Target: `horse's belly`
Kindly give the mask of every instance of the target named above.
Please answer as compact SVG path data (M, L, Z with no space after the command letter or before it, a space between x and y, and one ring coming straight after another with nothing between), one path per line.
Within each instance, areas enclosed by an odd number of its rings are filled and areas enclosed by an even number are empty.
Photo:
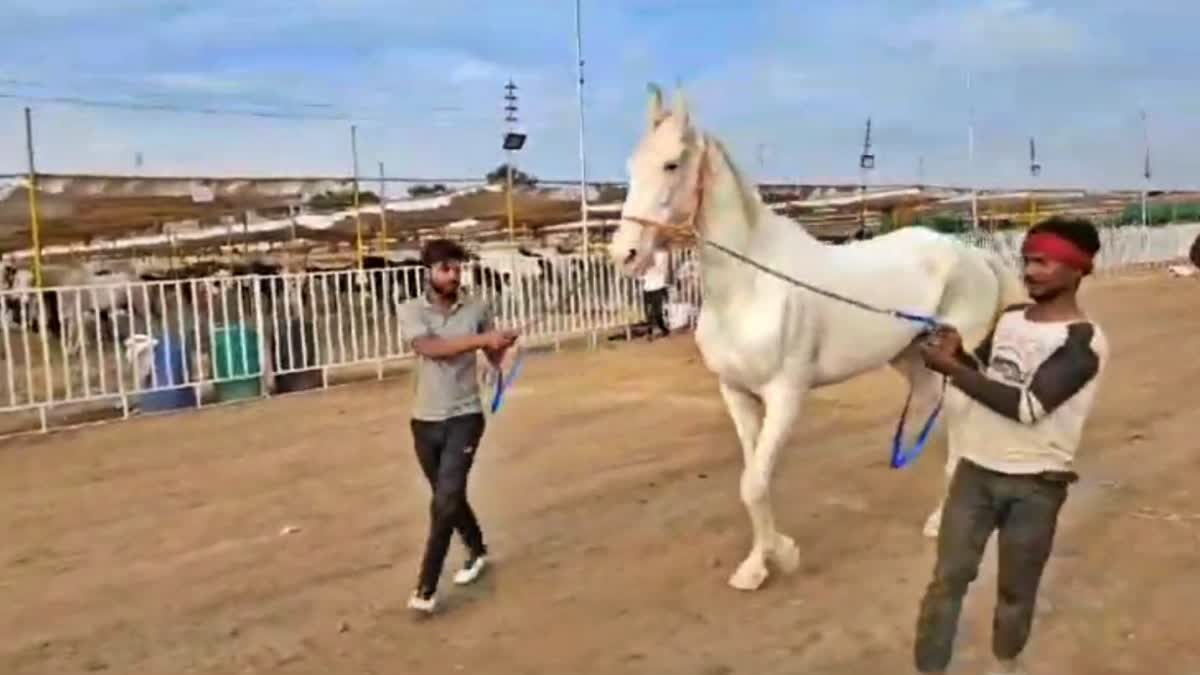
M887 365L910 345L919 332L917 327L899 322L891 317L873 317L862 321L841 325L836 329L823 332L813 360L813 386L823 386L836 384Z

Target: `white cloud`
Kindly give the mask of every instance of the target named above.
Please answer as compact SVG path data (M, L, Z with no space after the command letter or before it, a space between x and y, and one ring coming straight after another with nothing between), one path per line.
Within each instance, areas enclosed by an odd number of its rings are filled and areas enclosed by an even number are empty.
M1137 182L1128 166L1141 138L1130 117L1141 103L1153 110L1157 172L1164 182L1199 180L1187 153L1200 100L1187 65L1200 58L1200 46L1188 35L1200 10L1164 0L1063 0L1052 7L1038 0L972 0L938 4L893 0L857 0L852 3L758 0L735 13L716 1L650 2L584 0L589 174L594 178L621 178L626 155L642 130L647 79L669 86L683 79L700 122L722 136L751 175L788 179L855 179L864 119L874 117L880 180L912 180L923 156L927 180L961 181L966 173L964 69L975 72L978 136L977 175L984 181L1021 181L1025 139L1034 134L1046 161L1045 183ZM505 158L499 147L504 83L510 76L520 85L520 117L531 138L517 160L539 176L569 178L578 174L572 3L382 0L342 3L331 0L214 0L202 5L139 0L116 2L7 0L5 11L26 19L0 25L6 56L3 77L43 83L37 87L0 82L3 91L175 102L192 106L351 113L356 120L364 175L385 160L389 174L478 177ZM329 174L349 171L349 121L294 121L35 105L41 167L54 171L134 171L133 153L144 152L145 171L157 173ZM0 172L20 170L23 158L19 102L0 100ZM767 146L762 167L756 159L758 144Z
M495 64L472 58L467 58L451 69L447 78L454 85L470 84L485 81L494 83L502 77L501 69Z
M1086 53L1092 45L1085 27L1081 22L1060 15L1055 9L1035 6L1030 0L984 0L973 5L953 7L918 16L896 32L891 44L925 53L933 63L971 67L1008 66L1034 63L1045 64L1047 60L1074 60Z

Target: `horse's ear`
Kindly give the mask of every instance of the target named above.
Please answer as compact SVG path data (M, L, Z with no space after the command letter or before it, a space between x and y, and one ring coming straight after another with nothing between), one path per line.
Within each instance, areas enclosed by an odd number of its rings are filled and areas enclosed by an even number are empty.
M690 119L687 100L682 88L683 87L677 86L674 92L671 113L678 119L680 124L683 129L688 129L690 126Z
M650 82L647 86L650 96L648 112L648 126L651 130L657 127L660 122L665 118L666 114L663 103L663 94L661 89L656 83Z

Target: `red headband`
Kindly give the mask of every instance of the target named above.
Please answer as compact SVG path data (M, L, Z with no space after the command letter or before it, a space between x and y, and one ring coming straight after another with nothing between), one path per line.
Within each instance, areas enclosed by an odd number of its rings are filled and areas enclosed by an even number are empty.
M1036 253L1081 271L1086 274L1090 273L1093 268L1093 257L1069 240L1053 233L1041 232L1026 236L1022 249L1023 254Z

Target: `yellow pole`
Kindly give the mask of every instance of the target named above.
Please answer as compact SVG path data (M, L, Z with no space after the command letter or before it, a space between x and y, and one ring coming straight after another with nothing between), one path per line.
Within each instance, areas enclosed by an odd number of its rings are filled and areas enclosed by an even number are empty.
M31 109L26 106L24 110L25 120L27 153L28 163L28 195L33 253L33 272L36 287L40 289L43 285L42 262L42 252L40 238L40 227L37 202L37 173L35 167Z
M508 152L508 160L506 163L506 181L507 185L506 196L506 205L509 239L510 243L515 242L515 223L513 201L512 197L513 191L512 162L512 152Z
M360 202L358 178L358 159L356 133L356 125L351 125L351 139L353 163L353 208L356 232L356 255L358 268L363 269L364 263L362 228L360 212Z

